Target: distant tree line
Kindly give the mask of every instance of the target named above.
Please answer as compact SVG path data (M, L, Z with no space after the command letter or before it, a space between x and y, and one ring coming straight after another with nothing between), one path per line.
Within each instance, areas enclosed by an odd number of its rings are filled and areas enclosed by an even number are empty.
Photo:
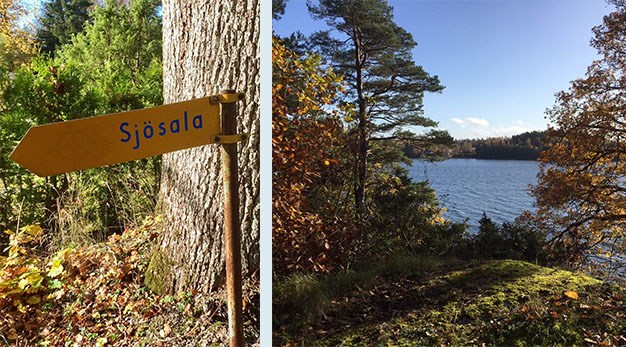
M545 131L531 131L509 137L497 137L482 139L471 139L455 140L453 147L442 147L438 154L439 159L456 158L497 159L524 160L537 160L541 152L546 149L545 140ZM413 147L409 145L404 145L404 151L407 156L413 158L421 158L433 154L417 150Z

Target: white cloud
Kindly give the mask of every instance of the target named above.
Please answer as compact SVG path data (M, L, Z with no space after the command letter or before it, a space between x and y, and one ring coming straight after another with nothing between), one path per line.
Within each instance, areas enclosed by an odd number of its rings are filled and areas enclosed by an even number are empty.
M465 126L482 127L488 127L489 123L486 119L482 118L466 117L465 119L453 118L452 117L451 121L460 126L464 128Z
M536 129L532 129L521 126L511 126L507 127L495 127L490 131L495 135L491 135L496 137L507 136L511 136L534 130Z
M519 120L512 120L504 124L490 125L488 121L484 119L469 117L463 119L457 118L452 118L451 121L454 125L448 128L452 135L454 137L458 139L475 138L502 137L508 137L530 131L537 130L544 127L538 127L533 124L527 124L526 122Z
M462 127L464 127L465 122L463 120L456 118L452 118L451 121Z
M466 119L465 117L466 122L470 124L471 125L482 127L488 127L489 125L488 121L485 119L484 118L480 119L471 117L467 117Z

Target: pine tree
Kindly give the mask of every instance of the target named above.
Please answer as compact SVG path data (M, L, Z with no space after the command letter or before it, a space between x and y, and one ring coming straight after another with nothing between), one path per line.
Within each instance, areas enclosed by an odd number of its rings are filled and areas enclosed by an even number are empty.
M405 131L408 126L433 127L438 124L423 115L422 103L424 92L440 92L444 87L440 84L437 76L431 76L415 63L412 57L412 49L417 45L411 35L393 21L392 8L383 0L348 0L344 1L320 0L317 6L309 4L309 10L315 19L324 19L331 30L315 33L311 40L321 53L330 60L334 70L343 75L349 85L346 100L355 107L349 109L356 124L353 130L354 184L355 209L358 216L364 216L365 188L370 142L376 140L391 140L400 138L417 142L421 145L442 138L450 138L446 132L436 132L428 134L421 138Z
M59 46L71 42L72 36L82 31L85 23L89 17L89 10L92 5L91 1L87 0L53 0L44 4L43 15L39 22L41 26L37 33L37 38L41 45L41 51L53 55Z

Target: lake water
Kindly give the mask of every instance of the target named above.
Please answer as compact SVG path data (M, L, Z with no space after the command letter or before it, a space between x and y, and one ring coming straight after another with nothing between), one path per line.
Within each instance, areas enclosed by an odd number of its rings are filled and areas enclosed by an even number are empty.
M534 200L528 193L529 185L536 183L536 176L539 170L539 163L534 161L462 159L450 159L442 162L432 163L414 159L413 166L408 168L413 181L429 180L431 187L435 189L440 202L447 210L445 217L456 222L462 222L467 219L471 231L477 231L478 223L484 211L496 223L511 222L525 210L534 210Z

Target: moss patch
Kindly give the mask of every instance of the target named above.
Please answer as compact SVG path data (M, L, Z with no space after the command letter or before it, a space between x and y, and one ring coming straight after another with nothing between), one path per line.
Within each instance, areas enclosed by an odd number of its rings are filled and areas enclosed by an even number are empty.
M155 246L145 275L145 285L154 292L160 295L166 294L167 290L166 286L169 281L171 274L172 263L164 254L158 246Z
M442 262L438 268L430 268L420 272L414 269L408 274L397 273L392 276L379 277L369 288L354 287L350 293L332 297L323 317L299 330L284 334L290 330L279 326L274 329L282 334L274 337L281 344L316 346L363 346L468 345L577 345L594 342L619 344L626 334L622 323L626 317L625 293L623 288L605 285L601 281L582 274L543 267L521 261L499 260L463 264Z

